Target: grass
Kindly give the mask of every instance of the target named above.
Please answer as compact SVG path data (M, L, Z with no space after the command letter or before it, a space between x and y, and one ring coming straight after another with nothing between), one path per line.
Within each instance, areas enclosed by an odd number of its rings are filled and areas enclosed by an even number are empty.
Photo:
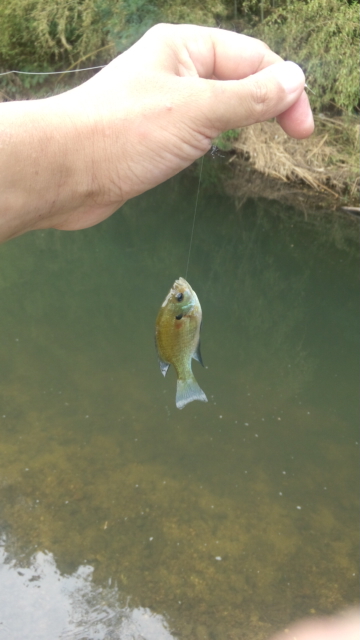
M247 162L248 166L266 176L285 183L290 183L297 188L310 189L325 197L326 203L331 202L333 207L349 204L358 203L357 194L359 183L358 158L359 130L358 119L352 116L332 118L319 114L315 119L316 126L315 133L310 138L303 140L295 140L287 136L274 121L256 124L240 130L237 139L233 141L232 147L240 164ZM239 175L239 184L251 196L254 182L247 180L244 185Z

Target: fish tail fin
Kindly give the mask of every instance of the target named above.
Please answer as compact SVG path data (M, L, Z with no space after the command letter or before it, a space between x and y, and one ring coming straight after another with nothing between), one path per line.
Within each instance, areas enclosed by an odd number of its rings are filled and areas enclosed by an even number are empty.
M186 379L178 379L177 381L176 404L177 408L181 409L187 404L195 400L206 402L208 401L206 396L198 384L192 373L190 377L189 375Z

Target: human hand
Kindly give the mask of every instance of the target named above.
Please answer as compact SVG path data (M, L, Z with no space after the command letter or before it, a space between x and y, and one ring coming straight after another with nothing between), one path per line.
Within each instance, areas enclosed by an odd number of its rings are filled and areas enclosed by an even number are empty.
M271 640L359 640L360 634L360 619L358 611L353 610L337 616L303 620L290 626L287 630L271 638Z
M84 211L83 215L70 216L60 224L59 228L77 228L91 224L110 215L121 203L169 178L189 165L211 148L211 140L221 132L231 128L244 126L276 116L286 132L297 138L308 136L313 130L312 115L304 88L304 77L300 68L290 62L285 63L261 41L230 32L187 25L157 25L146 33L143 38L89 81L62 97L70 110L79 106L94 123L95 134L93 144L97 158L94 172L99 189L96 208Z
M81 229L96 224L110 215L127 200L161 183L191 164L211 147L211 142L220 132L276 117L285 131L295 138L307 137L313 130L313 121L308 99L304 91L304 74L298 66L290 62L284 62L261 41L232 32L189 25L157 25L151 29L131 48L116 58L93 78L76 88L48 99L22 103L25 115L21 126L24 138L24 123L36 130L31 149L32 162L26 162L29 175L24 182L32 186L24 199L33 213L26 228L54 227L61 229ZM23 141L18 155L23 159L24 147Z

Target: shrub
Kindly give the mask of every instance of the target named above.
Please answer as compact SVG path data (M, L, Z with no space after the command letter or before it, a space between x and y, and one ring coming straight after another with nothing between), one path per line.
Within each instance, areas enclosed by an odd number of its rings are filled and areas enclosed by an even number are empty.
M63 67L69 63L73 65L78 61L108 60L117 52L124 50L143 34L149 27L158 22L165 21L176 23L185 22L212 25L216 24L216 15L226 12L222 0L210 0L206 7L194 0L182 4L174 0L78 0L5 0L0 0L0 21L2 34L0 41L0 67L13 67L24 70L41 70L56 66Z
M285 4L273 10L263 23L258 24L251 30L251 34L261 38L284 58L298 62L305 71L308 85L314 93L310 97L312 106L319 111L330 104L338 108L351 112L358 106L359 95L358 62L359 30L358 3L341 0L319 0L289 1Z

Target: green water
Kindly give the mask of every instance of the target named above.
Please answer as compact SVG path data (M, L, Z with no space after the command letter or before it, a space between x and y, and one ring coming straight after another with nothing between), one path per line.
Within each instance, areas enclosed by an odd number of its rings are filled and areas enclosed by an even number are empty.
M129 203L106 223L83 232L36 232L10 242L0 247L1 332L0 457L0 640L263 640L298 617L336 611L357 601L358 593L358 304L358 255L356 223L331 215L305 218L303 213L264 201L249 202L237 210L233 199L202 189L188 277L203 307L202 352L206 368L193 364L197 379L209 398L208 404L194 402L181 411L175 408L175 374L162 378L154 350L154 323L158 309L173 282L185 269L197 184L185 175Z

